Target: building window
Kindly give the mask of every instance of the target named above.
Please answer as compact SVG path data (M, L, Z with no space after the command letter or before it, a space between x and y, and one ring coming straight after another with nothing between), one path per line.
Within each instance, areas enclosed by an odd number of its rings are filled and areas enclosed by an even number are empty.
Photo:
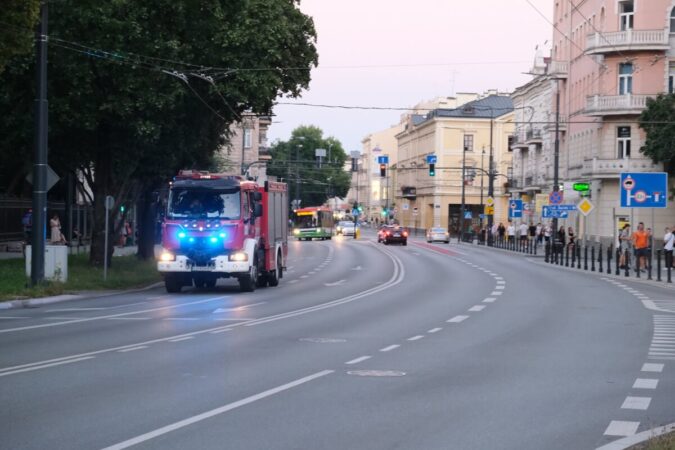
M508 152L513 152L513 146L515 145L516 141L515 136L513 135L509 135L508 138Z
M618 159L630 158L631 150L631 127L627 126L623 126L621 127L617 127L617 153Z
M244 148L251 148L252 144L252 129L248 128L244 128Z
M671 94L675 93L675 62L671 62L669 66L668 85L668 93Z
M675 33L675 8L673 8L672 12L671 10L670 21L670 31L671 33Z
M619 95L623 95L632 93L632 83L633 65L630 63L620 63L619 66L619 80L618 85L619 91Z
M633 30L634 8L634 4L633 0L629 0L627 1L622 1L619 6L620 6L620 30L624 31Z
M474 149L474 136L472 135L466 135L466 133L463 137L463 147L465 151L473 151Z

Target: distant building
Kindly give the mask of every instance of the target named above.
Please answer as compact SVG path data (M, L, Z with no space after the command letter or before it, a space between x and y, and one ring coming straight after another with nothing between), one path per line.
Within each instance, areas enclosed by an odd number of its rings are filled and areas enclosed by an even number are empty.
M248 175L255 178L262 179L266 178L265 161L270 159L267 137L267 132L271 124L271 117L267 116L243 115L241 121L230 126L231 135L228 144L222 147L219 152L222 157L222 164L230 167L222 167L228 169L233 172L242 173L242 169L248 168Z

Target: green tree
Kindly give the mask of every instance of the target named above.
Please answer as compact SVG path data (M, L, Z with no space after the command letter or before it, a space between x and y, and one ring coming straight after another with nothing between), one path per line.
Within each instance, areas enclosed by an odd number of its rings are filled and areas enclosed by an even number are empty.
M665 170L671 174L675 174L675 94L661 94L656 98L648 98L646 107L640 116L639 121L639 126L646 132L646 138L645 145L640 149L642 153L651 158L654 163L663 163Z
M301 126L293 130L290 140L275 142L270 151L272 160L268 168L268 173L287 180L289 185L289 199L295 198L296 192L296 186L299 186L301 206L316 206L323 205L331 196L346 197L350 184L350 174L343 169L347 160L347 156L340 142L333 137L323 138L323 132L320 128L313 126ZM322 167L318 168L318 160L315 156L315 150L320 148L325 149L327 154L322 163Z
M5 66L10 59L16 55L29 53L33 45L34 37L34 30L39 16L40 4L40 0L3 0L0 10L0 74L3 71Z
M150 230L152 226L148 205L153 201L152 191L164 185L179 168L203 168L212 164L215 151L227 138L228 126L239 119L244 111L268 114L277 95L296 96L309 84L311 67L317 63L313 21L298 10L296 0L162 0L101 2L92 0L62 0L50 18L49 106L50 110L49 163L59 173L81 170L93 192L94 228L91 262L96 265L103 263L103 201L106 195L113 195L119 203L139 200ZM0 95L0 132L11 146L0 141L0 156L31 153L32 84L33 60L23 58L0 81L11 88ZM24 158L11 159L15 172L26 168ZM152 240L144 239L145 256L152 256Z

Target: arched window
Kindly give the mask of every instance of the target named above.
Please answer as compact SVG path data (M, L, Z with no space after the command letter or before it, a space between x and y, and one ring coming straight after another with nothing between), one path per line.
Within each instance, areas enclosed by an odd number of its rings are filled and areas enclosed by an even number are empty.
M670 31L671 33L675 33L675 7L671 10L670 21Z

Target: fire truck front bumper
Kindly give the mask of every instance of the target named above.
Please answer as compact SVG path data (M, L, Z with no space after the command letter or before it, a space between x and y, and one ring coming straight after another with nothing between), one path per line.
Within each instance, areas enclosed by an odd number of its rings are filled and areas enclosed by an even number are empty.
M171 255L163 252L157 264L158 271L164 273L218 273L230 275L248 274L250 266L248 261L231 261L229 256L225 255L212 258L206 265L197 265L197 263L186 256L182 255Z

